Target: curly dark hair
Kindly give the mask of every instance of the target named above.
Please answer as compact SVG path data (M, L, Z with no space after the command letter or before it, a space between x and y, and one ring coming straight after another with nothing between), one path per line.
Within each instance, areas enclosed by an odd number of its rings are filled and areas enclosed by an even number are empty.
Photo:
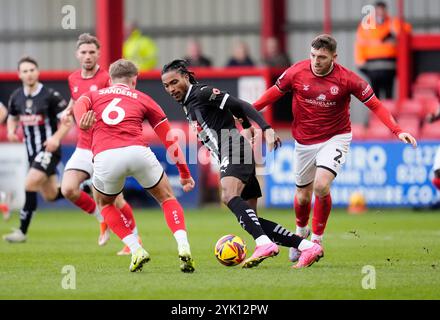
M178 72L183 75L188 75L190 84L195 84L198 82L195 78L195 74L187 69L188 65L188 64L187 60L177 59L172 61L167 64L165 64L162 70L162 75L168 72L173 70Z

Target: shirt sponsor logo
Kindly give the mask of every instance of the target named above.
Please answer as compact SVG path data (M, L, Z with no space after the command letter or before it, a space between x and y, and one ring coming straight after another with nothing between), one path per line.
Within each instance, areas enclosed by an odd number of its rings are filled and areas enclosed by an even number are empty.
M31 126L40 125L44 124L44 119L43 115L39 114L35 115L20 115L20 122L25 126Z
M326 100L326 96L324 94L320 94L316 99L318 101L325 101Z
M26 103L25 112L27 114L32 114L33 100L31 99L26 99L25 105Z

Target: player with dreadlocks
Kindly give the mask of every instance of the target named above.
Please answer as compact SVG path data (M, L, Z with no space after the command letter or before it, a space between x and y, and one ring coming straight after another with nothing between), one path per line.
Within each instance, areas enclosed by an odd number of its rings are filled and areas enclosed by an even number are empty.
M254 131L248 119L254 120L263 131L269 151L273 150L281 146L281 141L274 131L266 122L262 116L248 103L210 86L198 83L195 78L194 73L187 69L187 63L183 60L174 60L162 68L162 81L165 89L175 100L181 104L188 120L192 126L196 127L200 139L220 165L222 202L233 212L240 224L256 241L255 253L243 263L243 268L251 268L256 266L266 258L276 256L279 252L277 244L288 247L298 248L302 253L298 263L295 267L299 268L309 266L319 259L324 253L320 246L298 236L276 223L257 216L257 200L261 195L261 190L256 176L255 161L251 145L239 132L235 125L234 116L242 121L243 128Z

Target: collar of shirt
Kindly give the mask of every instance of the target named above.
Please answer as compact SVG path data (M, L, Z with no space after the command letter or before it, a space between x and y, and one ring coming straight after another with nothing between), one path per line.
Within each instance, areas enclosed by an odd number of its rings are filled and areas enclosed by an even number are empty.
M183 101L183 105L185 103L189 96L193 86L192 83L189 87L185 97Z
M80 74L82 79L86 80L89 79L93 78L98 72L100 68L101 67L97 64L95 69L96 69L92 75L87 76L83 76L83 70L81 70Z
M41 83L39 83L36 90L31 94L30 93L30 97L34 97L39 94L42 88L43 88L43 84ZM28 97L29 97L29 93L27 91L25 87L23 87L23 91L25 96Z

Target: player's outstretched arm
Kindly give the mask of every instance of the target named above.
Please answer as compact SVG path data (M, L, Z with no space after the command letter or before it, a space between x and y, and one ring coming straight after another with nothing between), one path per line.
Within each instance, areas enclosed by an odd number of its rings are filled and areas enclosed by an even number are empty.
M7 121L7 137L10 142L19 142L19 139L16 133L18 127L19 121L17 116L9 115Z
M257 110L259 111L263 109L268 105L272 104L282 97L285 93L284 93L275 85L272 86L272 87L265 91L261 97L255 102L253 103L253 107Z
M56 132L44 142L45 150L49 152L55 152L59 147L63 138L67 135L72 126L72 122L67 118L66 118L61 121L61 122Z
M89 98L85 96L81 96L75 104L74 103L73 110L74 116L77 123L82 130L87 130L91 128L96 121L96 117L95 114L91 108L91 103L90 98Z
M0 124L6 119L8 115L8 111L6 107L0 102Z
M168 154L172 160L176 165L178 169L180 177L180 182L185 192L193 190L195 183L192 177L186 162L185 157L178 143L177 139L170 139L171 135L169 133L171 128L167 119L164 119L158 124L153 128L155 132L162 142L166 148Z
M364 103L369 109L373 111L378 118L403 142L412 144L414 148L418 146L415 138L411 134L404 132L397 123L395 119L389 111L381 102L377 97L373 95L371 99Z

